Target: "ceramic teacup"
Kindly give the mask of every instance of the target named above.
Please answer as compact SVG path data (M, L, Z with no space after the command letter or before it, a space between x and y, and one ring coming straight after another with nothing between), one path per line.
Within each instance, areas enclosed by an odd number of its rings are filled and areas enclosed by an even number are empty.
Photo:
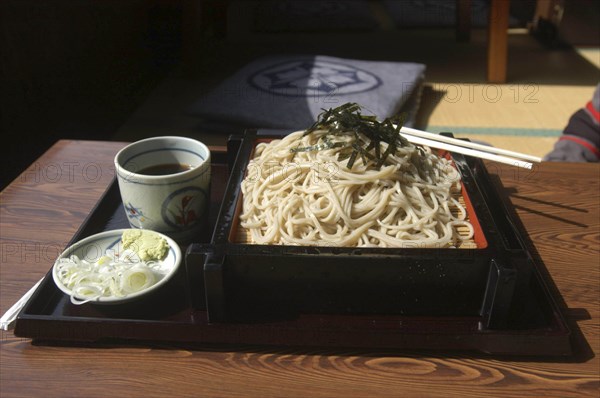
M210 199L211 159L210 152L206 145L196 140L184 137L164 136L145 139L130 144L117 153L114 160L118 183L125 211L131 227L149 229L163 233L180 242L189 242L198 234L206 217Z

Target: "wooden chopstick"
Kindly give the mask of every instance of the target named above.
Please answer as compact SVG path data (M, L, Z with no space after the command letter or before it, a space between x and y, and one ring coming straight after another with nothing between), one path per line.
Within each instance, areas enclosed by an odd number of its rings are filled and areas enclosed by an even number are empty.
M446 143L462 147L483 151L489 153L493 153L507 156L511 158L527 160L533 162L542 162L541 158L534 156L517 152L471 142L448 137L411 128L406 127L402 127L400 131L406 138L409 135Z
M418 145L422 145L445 150L452 152L494 161L514 166L528 169L532 169L532 163L522 160L486 152L478 150L441 142L406 134L401 134L410 142Z

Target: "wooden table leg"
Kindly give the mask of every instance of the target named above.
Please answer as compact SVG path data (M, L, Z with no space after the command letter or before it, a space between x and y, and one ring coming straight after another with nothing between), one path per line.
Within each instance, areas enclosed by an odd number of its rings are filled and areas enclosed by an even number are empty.
M509 12L510 6L510 0L492 0L490 6L488 33L488 51L487 80L491 83L504 83L506 80L507 64L507 48Z

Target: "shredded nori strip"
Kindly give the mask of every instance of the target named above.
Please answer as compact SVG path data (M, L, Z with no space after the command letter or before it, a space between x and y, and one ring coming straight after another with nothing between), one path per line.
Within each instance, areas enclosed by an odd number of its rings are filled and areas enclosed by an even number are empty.
M350 170L359 155L366 165L368 159L375 163L375 167L379 169L390 154L394 153L398 148L408 145L408 141L399 134L406 115L402 114L388 118L380 123L374 115L362 115L361 106L355 103L346 103L336 108L324 109L312 126L305 130L304 135L307 135L317 130L324 130L328 132L321 143L305 147L292 148L291 152L302 152L327 149L347 146L342 142L333 142L332 139L336 136L352 135L355 139L351 146L351 153L343 152L340 156L340 160L348 159L346 166ZM381 142L387 142L388 146L382 155L380 147Z

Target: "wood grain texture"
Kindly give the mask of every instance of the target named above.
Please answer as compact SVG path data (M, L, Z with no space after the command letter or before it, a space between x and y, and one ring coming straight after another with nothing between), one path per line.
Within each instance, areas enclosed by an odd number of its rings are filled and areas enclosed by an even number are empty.
M506 82L507 68L508 37L507 31L509 24L509 18L510 0L492 0L490 5L488 37L487 79L489 83L502 83Z
M570 359L496 358L464 353L363 351L304 349L279 349L271 347L230 347L198 346L193 349L170 346L151 347L128 345L94 347L37 346L8 332L2 332L0 347L0 396L75 396L100 397L115 393L125 396L152 396L159 395L228 397L249 396L272 397L390 396L503 396L535 397L544 396L598 396L600 389L600 299L599 247L600 242L600 165L574 164L543 164L530 172L488 163L489 170L501 180L507 200L511 202L527 232L526 238L550 273L560 293L559 301L575 332L577 355ZM55 250L67 243L111 180L112 159L123 143L60 141L39 160L40 167L67 162L95 163L104 171L96 183L87 176L74 174L74 179L61 179L54 182L19 178L1 194L1 216L0 311L4 311L51 267Z

